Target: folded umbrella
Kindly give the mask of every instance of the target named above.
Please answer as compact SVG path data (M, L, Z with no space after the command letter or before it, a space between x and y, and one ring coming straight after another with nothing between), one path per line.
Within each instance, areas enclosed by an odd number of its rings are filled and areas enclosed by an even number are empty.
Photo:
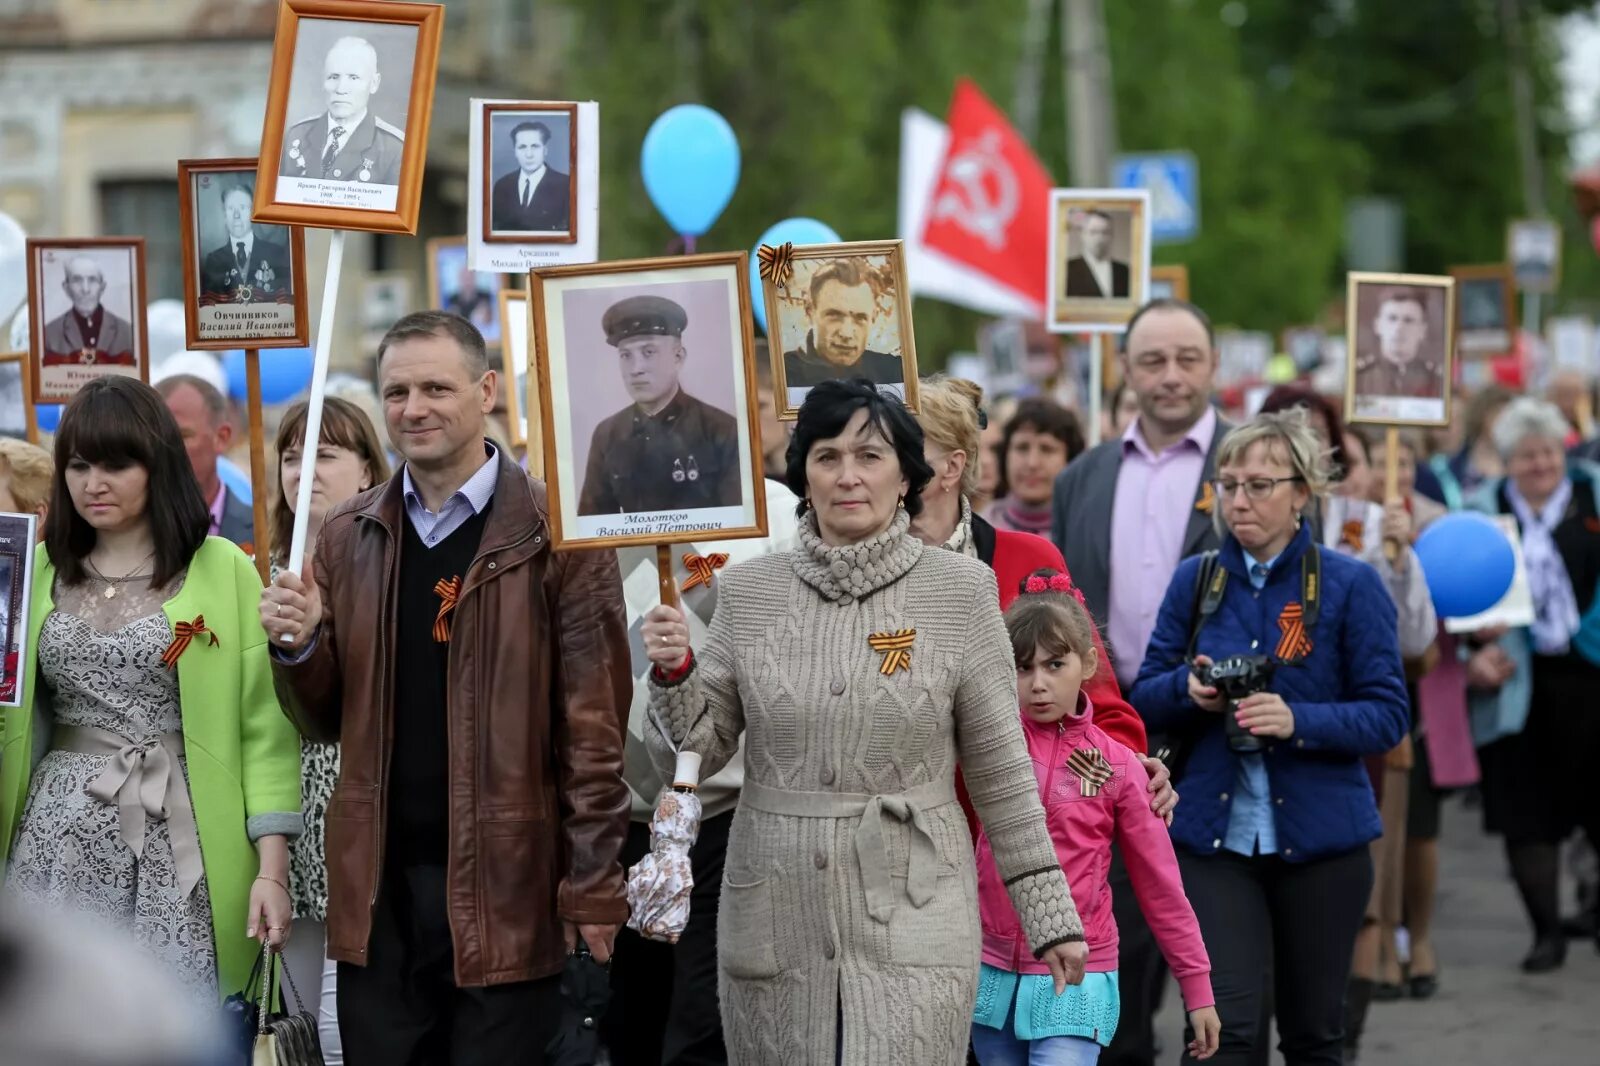
M651 851L630 870L625 888L631 913L627 925L648 939L676 943L687 924L694 881L689 852L697 836L702 812L700 798L693 792L698 780L699 757L693 753L680 752L673 786L662 791L652 822Z
M599 1057L600 1041L598 1026L611 998L609 967L595 961L587 946L580 939L578 947L568 955L561 977L562 1014L556 1034L546 1049L545 1066L593 1066Z

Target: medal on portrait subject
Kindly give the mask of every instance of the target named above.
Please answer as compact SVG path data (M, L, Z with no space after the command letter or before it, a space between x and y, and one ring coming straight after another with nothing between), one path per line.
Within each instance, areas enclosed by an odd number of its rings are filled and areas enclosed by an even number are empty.
M91 346L85 346L80 349L79 356L80 363L87 365L93 365L96 361L96 350Z
M253 295L252 286L242 283L235 290L234 301L242 304L251 302Z
M300 139L296 138L291 145L288 154L289 158L293 161L303 170L306 168L306 162L299 148L300 143Z
M263 261L256 270L255 281L264 292L270 294L272 290L272 282L276 276L269 263Z
M370 158L363 157L362 162L362 168L357 176L363 182L371 180L371 173L376 161Z
M695 458L691 455L688 459L688 464L687 479L691 482L697 481L700 475Z
M675 459L672 474L672 480L677 483L681 483L685 481L687 476L681 460Z

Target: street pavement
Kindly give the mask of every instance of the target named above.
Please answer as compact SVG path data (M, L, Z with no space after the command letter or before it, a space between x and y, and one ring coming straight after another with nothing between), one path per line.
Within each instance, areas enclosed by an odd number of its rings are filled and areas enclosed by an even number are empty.
M1570 941L1566 967L1550 975L1527 976L1517 966L1531 945L1531 933L1508 872L1500 839L1482 834L1479 812L1452 798L1444 807L1441 846L1440 898L1435 924L1435 942L1440 961L1440 992L1431 1000L1372 1004L1359 1066L1595 1066L1600 1063L1600 957L1591 941ZM1169 1051L1158 1060L1164 1066L1177 1063L1183 1019L1176 985L1169 988L1157 1029ZM1564 886L1564 908L1572 911L1573 891L1571 884ZM1273 1062L1283 1062L1274 1050Z

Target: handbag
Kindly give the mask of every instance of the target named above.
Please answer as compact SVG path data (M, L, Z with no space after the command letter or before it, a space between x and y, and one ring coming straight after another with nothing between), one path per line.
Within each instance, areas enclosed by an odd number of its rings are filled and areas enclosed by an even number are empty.
M325 1066L318 1034L317 1019L306 1011L290 973L281 956L273 953L264 944L263 959L267 961L267 977L262 981L261 998L256 1007L256 1031L251 1051L250 1066ZM280 973L287 982L294 1004L294 1013L271 1013L273 976Z

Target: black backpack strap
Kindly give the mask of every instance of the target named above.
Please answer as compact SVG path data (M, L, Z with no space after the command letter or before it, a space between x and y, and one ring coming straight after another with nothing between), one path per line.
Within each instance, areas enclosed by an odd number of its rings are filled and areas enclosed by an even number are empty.
M1220 566L1218 550L1212 549L1202 554L1191 617L1191 633L1186 655L1186 660L1192 660L1199 634L1206 621L1219 607L1225 590L1228 576L1226 569Z

